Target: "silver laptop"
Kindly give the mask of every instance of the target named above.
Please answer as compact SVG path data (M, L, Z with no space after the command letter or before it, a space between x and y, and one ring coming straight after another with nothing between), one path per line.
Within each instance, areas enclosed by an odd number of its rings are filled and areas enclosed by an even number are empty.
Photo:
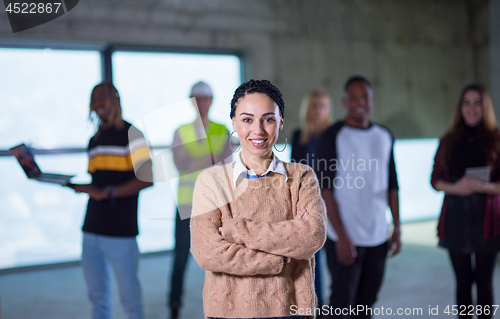
M28 178L44 182L54 183L62 185L67 185L69 181L74 175L67 175L48 173L42 173L40 169L36 163L32 154L27 146L24 143L9 149L10 151L16 158L26 174Z

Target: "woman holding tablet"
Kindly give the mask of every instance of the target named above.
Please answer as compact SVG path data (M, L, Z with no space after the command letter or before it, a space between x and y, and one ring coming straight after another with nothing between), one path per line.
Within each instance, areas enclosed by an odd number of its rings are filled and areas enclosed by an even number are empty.
M230 115L232 119L233 128L241 143L241 151L234 162L223 166L216 166L206 170L197 178L193 199L193 214L191 220L192 253L199 265L206 270L203 296L205 317L210 318L298 318L314 317L317 300L314 290L314 255L323 245L326 238L326 211L315 174L309 166L282 162L273 154L273 148L283 127L284 104L281 93L272 83L266 80L250 80L237 88L232 99Z
M499 132L490 96L481 84L473 84L464 88L450 127L441 139L435 158L431 184L436 190L446 192L438 227L439 245L449 250L449 254L456 278L456 301L460 318L471 318L474 313L480 318L491 318L494 311L492 307L494 302L492 281L497 253L500 247L500 181ZM484 181L465 173L469 168L477 168L476 171L487 171L487 167L492 169L488 180ZM474 282L477 290L477 301L475 306L472 297L472 288Z

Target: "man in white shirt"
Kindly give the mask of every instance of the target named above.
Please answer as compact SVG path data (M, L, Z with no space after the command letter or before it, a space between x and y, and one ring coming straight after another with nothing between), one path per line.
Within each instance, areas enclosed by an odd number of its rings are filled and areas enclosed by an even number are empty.
M316 168L323 198L327 208L328 224L325 248L328 264L332 277L330 304L332 310L331 317L350 318L371 318L370 311L365 311L375 303L383 278L388 249L393 257L401 249L397 175L394 162L393 145L393 136L387 128L369 121L369 115L373 105L373 96L371 84L365 77L353 76L345 83L343 103L347 110L347 116L327 129L322 135L318 143ZM388 204L391 210L394 226L393 232L389 239L385 213ZM351 308L366 310L352 313Z

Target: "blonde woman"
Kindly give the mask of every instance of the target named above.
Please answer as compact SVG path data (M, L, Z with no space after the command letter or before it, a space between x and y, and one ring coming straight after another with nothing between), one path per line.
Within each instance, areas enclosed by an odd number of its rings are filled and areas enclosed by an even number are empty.
M303 98L300 111L300 128L293 133L291 158L292 162L305 164L311 166L314 170L314 160L317 142L321 134L331 123L331 98L326 92L319 90L313 90ZM320 267L321 255L319 251L315 255L316 264L315 269L315 288L318 299L319 307L323 304L321 271Z
M281 93L272 83L266 80L249 80L236 90L231 103L231 116L234 130L240 141L242 149L235 162L222 166L213 167L201 173L196 183L193 199L193 213L191 224L192 253L199 265L206 270L203 298L205 318L300 318L313 318L316 312L317 299L314 290L314 255L323 245L326 238L326 212L315 173L306 165L282 162L274 155L273 148L283 127L284 104Z
M292 161L305 164L312 167L314 155L316 151L316 145L320 135L332 123L331 118L331 101L330 97L326 92L319 90L313 90L302 101L300 112L300 129L298 129L294 132L292 142L292 152L291 157Z

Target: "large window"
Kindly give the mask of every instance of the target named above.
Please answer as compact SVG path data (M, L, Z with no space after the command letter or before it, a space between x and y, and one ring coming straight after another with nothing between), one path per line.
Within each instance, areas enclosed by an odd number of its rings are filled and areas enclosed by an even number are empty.
M212 120L225 124L229 130L231 123L229 116L230 102L234 91L241 82L240 65L240 59L233 55L214 55L163 53L147 53L118 51L112 54L114 84L121 93L124 118L130 121L136 121L158 110L164 110L156 113L162 116L157 125L162 127L161 133L150 136L153 144L167 145L171 143L174 131L181 124L193 121L195 117L195 109L188 100L191 86L200 80L209 84L213 91L214 98L209 115ZM182 109L177 106L178 102L187 102Z
M100 51L83 51L39 49L0 49L0 69L6 76L1 80L0 103L3 113L0 122L0 161L0 173L3 178L0 188L0 268L7 268L65 261L78 260L81 252L81 228L86 208L87 196L56 185L28 180L14 158L5 154L6 149L23 142L36 149L49 150L52 154L35 155L36 159L42 171L76 175L72 182L90 182L90 177L87 173L87 156L83 151L95 129L88 119L90 94L94 85L102 81L102 60ZM234 55L153 53L117 51L112 55L114 82L120 92L124 118L131 123L146 123L148 137L153 146L162 146L153 152L167 152L174 130L181 124L192 121L196 112L188 99L190 86L201 79L211 85L214 93L214 100L210 115L214 121L229 125L229 103L233 91L240 83L240 59ZM154 187L144 190L140 196L139 219L140 234L138 240L141 252L159 251L172 248L175 207L174 196L176 189L168 183L156 183ZM144 121L149 113L166 111L166 117L157 117L157 121ZM185 105L182 109L168 107L176 103ZM67 153L67 148L77 153Z
M438 146L438 139L408 139L406 140L396 140L394 148L396 166L398 175L400 203L400 213L401 221L406 222L434 219L438 217L443 199L443 192L437 192L431 187L430 182L434 156Z
M25 142L40 148L52 148L74 146L85 147L93 130L88 120L90 93L93 86L101 80L100 55L98 51L79 51L40 49L0 49L0 71L3 75L1 82L0 99L0 107L3 111L0 120L0 149L6 149L20 142Z
M85 147L93 131L88 119L90 90L101 79L100 56L99 51L81 51L38 49L0 49L0 70L3 74L0 93L0 108L2 112L0 119L0 149L4 150L23 142L36 148L49 149L65 147ZM0 160L0 232L0 269L10 267L79 259L80 251L81 226L86 202L85 198L59 186L28 180L15 159L10 156L2 156ZM86 183L89 179L86 173L86 153L77 154L45 155L35 156L43 171L73 174L77 174L77 181Z

